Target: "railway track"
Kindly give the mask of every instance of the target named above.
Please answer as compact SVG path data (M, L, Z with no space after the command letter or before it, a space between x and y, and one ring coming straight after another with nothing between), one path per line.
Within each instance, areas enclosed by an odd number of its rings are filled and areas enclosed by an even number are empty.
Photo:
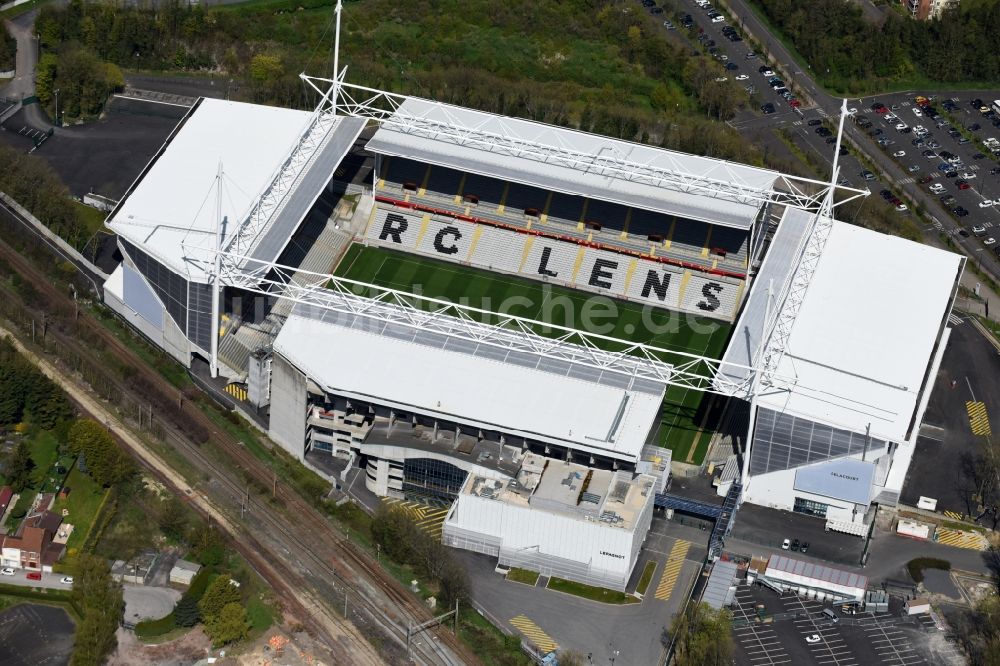
M288 519L274 515L274 510L259 499L250 498L250 510L271 534L296 547L299 558L307 560L306 570L314 574L311 578L299 575L294 583L327 589L335 597L347 595L354 606L367 614L369 620L401 644L406 641L406 626L430 620L430 612L399 583L371 561L370 556L344 537L328 520L284 482L274 478L273 473L240 442L220 428L194 405L181 406L184 417L199 423L212 433L212 443L237 464L237 470L255 481L259 487L271 487L276 502L284 506L287 514L295 516L295 530L289 527ZM82 342L77 327L85 329L90 339L99 338L118 360L127 363L146 382L166 398L178 392L110 331L86 313L65 325L74 304L43 273L4 242L0 242L0 256L47 298L57 317L46 334L98 368L105 364L92 349ZM198 467L206 470L232 493L243 496L247 487L232 471L211 460L199 447L177 432L176 425L158 420L173 445ZM415 645L415 655L421 663L453 665L479 661L451 632L436 631L435 639ZM130 387L106 373L122 395L129 395ZM256 535L244 534L243 538L263 550L268 549ZM288 582L269 580L277 589L288 588ZM331 605L326 599L315 602L321 609ZM322 586L321 577L326 577L328 585ZM349 632L360 636L356 626Z

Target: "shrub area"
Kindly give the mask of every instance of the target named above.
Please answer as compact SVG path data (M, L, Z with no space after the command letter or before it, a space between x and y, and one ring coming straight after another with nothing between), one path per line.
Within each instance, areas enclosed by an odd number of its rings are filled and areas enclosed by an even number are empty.
M914 582L919 583L924 580L924 571L927 569L934 569L950 571L951 567L951 562L937 558L925 557L921 557L909 561L906 566L910 576Z

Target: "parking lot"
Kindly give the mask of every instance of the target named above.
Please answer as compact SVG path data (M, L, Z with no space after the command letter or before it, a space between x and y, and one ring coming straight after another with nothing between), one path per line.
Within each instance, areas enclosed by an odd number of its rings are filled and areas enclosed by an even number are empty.
M935 99L916 96L887 104L877 100L860 110L856 121L862 123L870 136L909 174L906 181L916 183L935 195L969 231L973 227L991 228L1000 224L1000 202L994 203L994 196L1000 199L1000 171L993 150L1000 150L1000 143L994 143L1000 132L1000 117L979 98L965 99L954 97ZM990 236L984 232L979 233L984 240Z
M74 625L66 611L58 607L34 604L21 604L0 613L0 664L7 666L36 666L40 664L56 665L69 663L73 645Z
M737 589L733 610L736 647L735 662L741 666L771 666L779 664L821 664L825 666L913 666L963 663L957 650L946 641L929 615L906 617L899 614L899 604L892 605L893 613L844 615L838 607L834 608L837 620L833 621L822 613L831 605L793 594L779 594L767 588L742 586Z

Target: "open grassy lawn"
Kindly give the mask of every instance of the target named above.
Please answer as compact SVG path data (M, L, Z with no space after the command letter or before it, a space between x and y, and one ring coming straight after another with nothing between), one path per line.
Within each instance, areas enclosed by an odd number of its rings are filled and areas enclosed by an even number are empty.
M97 484L74 466L67 478L65 485L71 490L66 498L57 498L52 510L61 513L64 508L68 510L68 515L64 517L64 522L74 524L74 530L67 543L67 548L79 548L84 542L105 496L108 491Z
M79 218L85 225L91 235L97 232L103 227L104 221L108 213L97 209L91 206L78 202L74 202L74 207L76 208Z
M29 445L32 459L35 465L32 476L35 486L41 486L46 480L48 474L58 455L58 442L54 434L48 431L43 431L30 438Z
M732 326L726 322L678 314L667 310L651 310L638 304L599 297L589 293L378 248L354 244L346 253L335 274L341 277L417 293L494 312L502 308L504 312L551 324L583 330L586 319L602 325L601 334L634 342L648 343L662 348L717 358L722 352ZM701 463L707 451L709 436L700 436L700 424L708 404L708 397L700 392L677 387L668 387L656 436L659 445L672 449L674 460ZM536 333L553 337L562 333L553 327L537 326ZM612 313L606 317L593 316L597 310ZM498 316L483 317L489 323L497 323Z
M539 577L538 573L533 571L517 568L511 568L507 575L506 579L510 581L526 584L532 586L536 584Z
M638 599L622 592L599 587L591 586L576 582L558 578L550 578L547 588L599 602L613 604L622 604L639 603Z

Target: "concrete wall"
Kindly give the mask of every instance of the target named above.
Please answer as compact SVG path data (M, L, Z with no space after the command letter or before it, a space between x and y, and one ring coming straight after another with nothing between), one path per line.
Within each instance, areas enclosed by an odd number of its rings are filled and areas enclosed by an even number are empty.
M275 352L272 362L271 385L270 426L269 436L287 451L300 460L304 458L307 404L306 376L279 354Z

